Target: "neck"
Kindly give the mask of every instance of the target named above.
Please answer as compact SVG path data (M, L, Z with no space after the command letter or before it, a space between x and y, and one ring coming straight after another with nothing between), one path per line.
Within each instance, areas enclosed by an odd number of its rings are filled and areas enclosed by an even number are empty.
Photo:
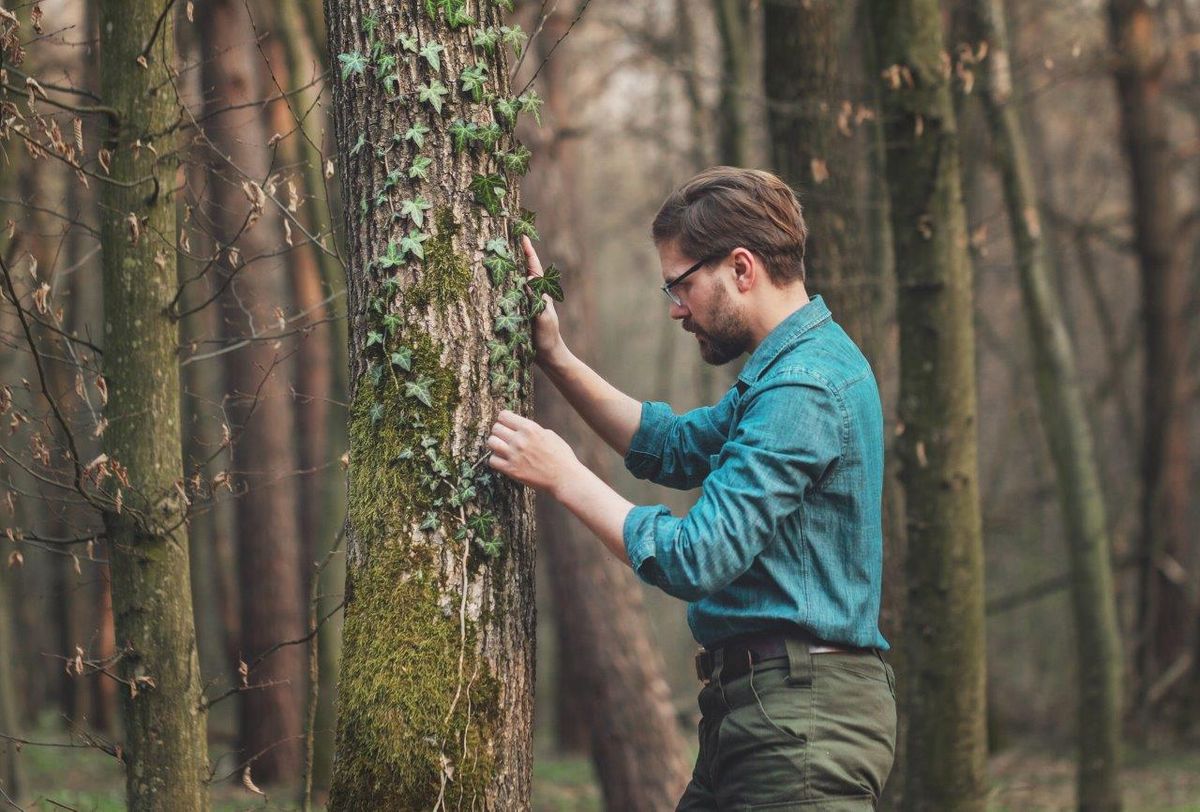
M751 332L753 343L751 351L759 345L765 337L789 316L802 307L809 303L810 299L803 282L798 282L783 288L777 288L769 292L770 297L751 319Z

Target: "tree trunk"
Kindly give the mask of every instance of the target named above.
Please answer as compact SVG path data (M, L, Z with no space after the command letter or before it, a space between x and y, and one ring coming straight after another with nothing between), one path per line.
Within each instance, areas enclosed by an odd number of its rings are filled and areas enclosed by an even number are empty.
M1042 423L1055 469L1066 532L1077 648L1078 738L1077 807L1082 810L1116 810L1121 808L1119 749L1122 663L1106 513L1078 371L1040 222L1039 195L1014 93L1002 0L972 0L968 7L972 41L988 43L987 57L980 65L983 102L992 132L994 159L1001 176L1032 349Z
M6 561L0 559L0 732L8 736L20 736L20 726L15 709L17 656L13 645L14 637L11 586L13 578ZM5 739L0 739L0 791L15 803L20 803L24 795L24 784L18 744Z
M534 628L532 493L486 471L483 440L500 406L529 412L527 308L521 270L512 264L520 155L499 110L510 110L506 45L472 46L476 32L500 33L498 3L402 1L384 10L363 0L326 0L330 55L335 55L335 125L348 245L351 383L348 580L336 755L330 809L528 808L530 787ZM477 22L462 26L461 13Z
M718 126L718 156L723 164L741 167L755 167L763 164L762 133L764 128L763 106L757 95L763 79L762 52L762 36L764 12L757 3L748 3L743 0L713 0L722 51L722 66Z
M1188 599L1192 576L1178 577L1177 572L1189 570L1190 558L1189 511L1192 500L1189 485L1188 391L1185 364L1188 353L1185 309L1188 303L1187 270L1180 250L1178 205L1171 185L1177 165L1168 137L1166 101L1162 84L1168 54L1158 32L1160 12L1156 4L1145 0L1109 0L1108 9L1123 146L1129 163L1135 248L1140 268L1144 346L1141 555L1138 592L1134 703L1144 722L1153 684L1188 651L1187 635L1194 612Z
M550 499L538 499L538 525L549 563L548 572L559 633L559 692L569 698L570 708L559 702L560 713L570 713L585 733L590 733L590 752L607 809L616 812L669 809L678 801L690 776L687 748L672 705L663 656L651 641L641 588L630 570L617 562L561 505ZM553 59L542 69L548 121L534 136L543 136L545 159L533 170L526 199L539 210L538 225L549 257L570 269L570 292L559 311L567 340L577 354L588 358L596 347L592 274L584 271L585 261L576 229L581 228L575 194L579 184L574 174L581 161L570 85L573 63ZM588 467L602 475L608 467L608 451L552 387L541 386L536 397L538 420L563 435ZM570 5L551 15L537 44L536 63L540 63L577 13ZM575 683L562 688L563 676Z
M884 78L882 102L894 248L897 264L900 341L899 452L906 495L909 586L905 636L908 718L904 804L909 809L983 810L986 790L984 637L982 551L977 475L975 379L971 276L960 187L956 125L947 77L942 68L942 33L937 0L869 0L876 55Z
M275 254L286 251L279 208L261 190L270 187L273 150L266 145L271 133L259 100L278 91L259 82L266 69L255 46L247 8L240 0L211 0L198 18L202 23L203 83L210 116L204 128L214 150L209 165L209 212L221 250L221 268L229 282L221 298L227 336L255 339L225 355L235 488L241 492L236 501L238 589L241 595L241 660L252 665L271 648L305 635L304 558L298 515L296 425L289 382L291 367L286 352L260 336L281 332L281 314L289 313L290 292L284 266ZM292 644L278 649L248 674L249 687L240 697L239 729L241 758L251 761L254 781L297 780L302 773L304 700L307 669L304 647Z
M146 0L102 0L100 32L102 98L121 118L108 134L113 183L100 183L105 315L105 374L109 393L104 447L110 458L124 466L131 486L123 489L123 502L104 511L110 548L115 629L119 649L124 719L127 805L130 810L199 810L207 808L207 750L189 580L188 541L178 487L182 478L177 327L165 314L177 288L173 257L176 220L174 207L175 149L169 138L158 137L176 122L177 101L169 91L174 54L172 25L157 26L165 4Z

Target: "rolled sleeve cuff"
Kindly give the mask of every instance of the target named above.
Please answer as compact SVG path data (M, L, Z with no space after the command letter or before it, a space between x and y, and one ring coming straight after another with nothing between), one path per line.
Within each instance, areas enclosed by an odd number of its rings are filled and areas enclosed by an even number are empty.
M663 453L669 428L676 416L668 404L661 402L643 402L640 424L631 441L629 449L624 458L625 467L637 478L646 479L652 477L661 467Z
M656 506L636 506L629 511L623 526L623 538L625 549L633 570L641 579L652 586L661 587L661 571L655 559L656 551L656 527L658 519L663 516L670 516L669 509L661 505Z

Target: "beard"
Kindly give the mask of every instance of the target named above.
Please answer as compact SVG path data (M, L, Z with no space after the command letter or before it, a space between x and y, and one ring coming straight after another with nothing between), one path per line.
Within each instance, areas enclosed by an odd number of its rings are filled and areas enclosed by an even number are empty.
M703 330L697 329L691 318L684 319L683 324L684 329L697 335L701 357L708 364L718 366L726 364L741 356L750 346L752 339L749 328L724 288L718 288L712 306L710 326Z

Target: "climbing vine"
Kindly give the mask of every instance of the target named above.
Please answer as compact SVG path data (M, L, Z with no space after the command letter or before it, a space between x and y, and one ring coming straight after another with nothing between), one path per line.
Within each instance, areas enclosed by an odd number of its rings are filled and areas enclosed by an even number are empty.
M472 115L451 120L447 129L455 153L477 150L493 158L497 171L474 174L469 186L474 202L498 227L486 241L481 258L486 277L498 293L489 349L489 383L493 394L508 408L515 408L520 398L522 374L533 356L529 322L544 307L543 294L561 301L563 295L558 271L551 265L543 278L526 281L519 270L513 241L523 235L537 238L533 212L508 209L511 180L528 172L530 152L513 134L519 115L528 113L540 122L541 99L534 91L507 98L495 92L496 83L482 57L506 46L519 55L527 39L519 25L476 26L463 0L424 0L424 11L434 21L443 20L451 30L475 26L470 41L478 58L452 78L443 75L445 46L435 41L420 45L416 35L400 31L390 45L378 37L381 19L375 14L364 15L360 23L366 50L337 54L341 77L348 82L379 82L387 96L399 104L415 104L441 117L453 93L466 103ZM454 540L471 544L486 557L498 557L504 549L496 515L484 508L493 480L484 452L474 460L452 460L437 435L422 432L438 405L432 394L434 378L413 368L414 348L404 335L404 318L388 306L395 302L412 305L428 304L431 292L421 287L470 282L471 269L447 276L448 267L428 268L432 261L453 265L449 240L458 227L448 206L431 218L433 192L426 189L433 158L422 153L431 128L417 121L382 144L370 145L361 133L349 154L370 148L385 168L380 185L359 199L360 212L387 209L403 236L388 242L383 253L373 258L366 270L382 282L366 304L370 323L364 348L367 354L366 380L372 390L367 413L373 428L385 420L399 420L412 427L412 443L401 448L396 462L421 463L415 473L428 509L420 518L419 529L432 532L450 524ZM401 70L423 69L426 77L405 95ZM392 150L407 143L416 151L405 165L396 165ZM428 248L440 240L447 244L436 259ZM427 283L405 286L405 281L419 276ZM502 9L511 10L511 2L492 0ZM399 407L390 401L398 393Z

